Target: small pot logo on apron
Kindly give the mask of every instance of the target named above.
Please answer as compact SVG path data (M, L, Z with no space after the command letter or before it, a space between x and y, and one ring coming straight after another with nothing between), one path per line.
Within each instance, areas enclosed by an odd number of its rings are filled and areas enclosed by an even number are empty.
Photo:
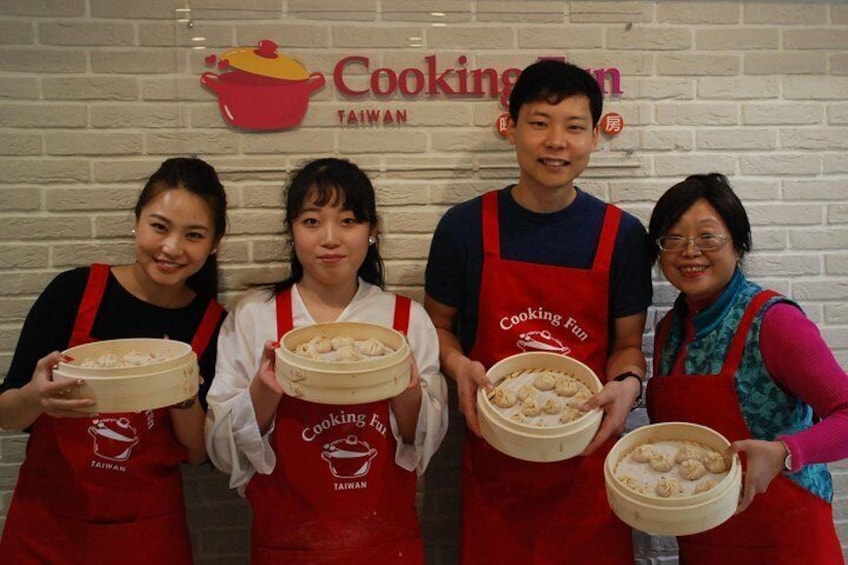
M571 348L562 344L562 342L553 336L550 331L544 330L539 331L532 331L520 334L519 338L516 343L519 348L524 352L531 351L539 351L559 353L563 355L569 354Z
M132 449L139 441L136 430L131 426L127 417L117 419L103 419L93 420L91 425L88 429L89 434L94 438L94 451L97 456L111 461L127 461L131 455Z
M348 479L364 477L369 473L371 462L377 454L377 450L364 441L360 441L356 436L350 435L345 438L334 441L325 445L321 457L329 466L331 472L334 477Z

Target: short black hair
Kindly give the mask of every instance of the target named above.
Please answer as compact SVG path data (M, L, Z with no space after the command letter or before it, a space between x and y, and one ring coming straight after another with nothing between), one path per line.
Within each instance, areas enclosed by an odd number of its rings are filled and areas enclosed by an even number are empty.
M718 173L692 175L667 190L659 199L652 212L649 224L649 239L653 242L667 234L670 229L697 200L704 199L716 210L729 230L734 247L740 258L751 249L752 244L750 223L745 208L733 190L726 176ZM657 246L652 245L652 260L656 261L660 252Z
M521 73L511 92L509 100L509 112L513 122L517 122L521 107L525 104L544 100L551 104L557 104L566 98L581 94L588 98L594 127L598 124L603 110L603 93L596 79L587 71L573 64L555 59L543 59L526 67Z

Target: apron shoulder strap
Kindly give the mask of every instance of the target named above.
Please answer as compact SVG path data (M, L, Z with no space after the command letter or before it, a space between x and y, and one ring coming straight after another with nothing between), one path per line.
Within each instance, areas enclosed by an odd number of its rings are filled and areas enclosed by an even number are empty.
M276 315L277 339L281 338L282 336L293 328L293 318L292 295L291 287L285 290L276 294L275 299Z
M621 210L617 207L607 203L599 241L592 269L608 271L610 267L616 239L621 218Z
M747 307L741 319L732 339L724 364L723 370L732 374L735 373L738 368L742 358L748 333L755 317L768 300L782 295L772 290L764 290L755 295Z
M668 311L661 319L658 323L655 330L653 357L653 370L655 375L660 373L661 368L660 359L662 355L669 336L672 324L672 311Z
M77 314L71 336L69 346L79 345L93 341L91 334L94 321L107 285L110 269L109 265L101 264L91 264L88 279Z
M192 349L199 358L206 349L217 326L224 312L224 308L213 298L209 303L202 319L191 342Z
M405 335L408 333L412 305L412 301L407 297L399 295L395 295L395 304L393 325L393 329L397 330Z
M483 195L482 200L482 226L483 246L484 256L491 256L500 257L500 241L498 195L500 191L492 191Z

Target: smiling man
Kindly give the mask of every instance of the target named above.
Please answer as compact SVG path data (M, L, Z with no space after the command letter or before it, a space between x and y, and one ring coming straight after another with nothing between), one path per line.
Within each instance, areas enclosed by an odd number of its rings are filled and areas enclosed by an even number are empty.
M588 554L594 563L633 564L631 531L613 515L605 498L602 463L640 392L646 364L640 343L652 295L646 231L636 218L580 190L573 184L586 167L598 140L598 126L603 104L601 88L588 72L562 61L542 60L524 69L510 96L508 137L515 149L520 172L517 183L458 205L444 215L433 237L427 269L425 305L439 332L442 371L457 382L459 407L468 425L463 458L463 506L461 552L463 563L585 563ZM555 349L589 365L606 385L583 408L603 407L605 414L601 428L582 456L555 463L530 463L499 453L480 436L475 400L478 387L492 388L484 372L503 357L531 350L536 342L538 351ZM546 336L541 341L526 336Z

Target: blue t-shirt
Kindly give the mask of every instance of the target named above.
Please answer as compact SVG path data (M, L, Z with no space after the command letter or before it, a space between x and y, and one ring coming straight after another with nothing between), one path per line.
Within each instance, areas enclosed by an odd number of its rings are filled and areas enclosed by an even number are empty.
M601 200L578 189L575 200L564 209L551 213L538 213L525 209L514 200L510 186L498 192L501 250L503 259L574 268L591 269L600 237L606 204ZM432 240L425 277L425 290L428 295L446 305L458 309L458 334L465 353L472 349L477 328L478 297L480 292L483 260L482 227L482 196L452 207L440 220ZM613 254L610 272L610 312L612 318L621 318L645 311L651 304L652 288L648 241L646 231L639 219L623 211Z

